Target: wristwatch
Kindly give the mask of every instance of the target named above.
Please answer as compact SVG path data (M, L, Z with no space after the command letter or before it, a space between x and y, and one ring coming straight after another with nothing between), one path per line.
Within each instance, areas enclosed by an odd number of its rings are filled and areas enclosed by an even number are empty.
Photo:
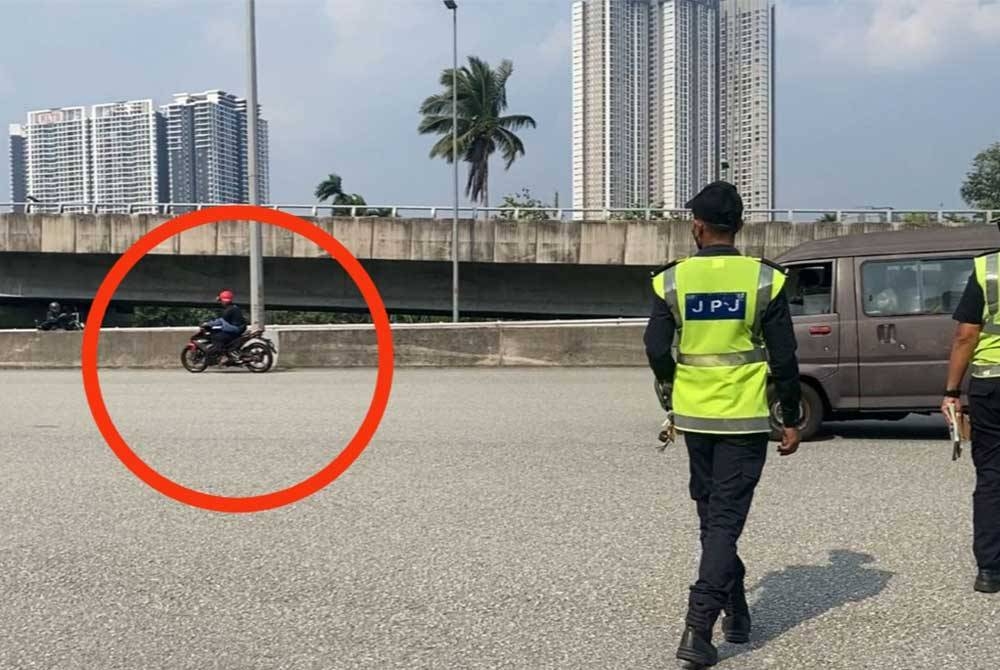
M943 396L950 398L961 398L961 389L946 389Z

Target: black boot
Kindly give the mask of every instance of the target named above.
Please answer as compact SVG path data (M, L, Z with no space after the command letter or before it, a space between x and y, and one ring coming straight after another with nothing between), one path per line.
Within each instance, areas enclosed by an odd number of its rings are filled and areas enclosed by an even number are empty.
M722 622L722 628L726 641L735 644L744 644L750 641L751 625L751 619L745 593L744 585L740 582L734 587L725 610L725 617Z
M974 585L974 590L978 592L987 593L995 593L1000 592L1000 570L994 570L980 569Z
M676 656L682 661L681 666L684 670L697 670L716 665L718 661L718 653L716 647L711 642L711 631L700 631L689 625L685 628Z

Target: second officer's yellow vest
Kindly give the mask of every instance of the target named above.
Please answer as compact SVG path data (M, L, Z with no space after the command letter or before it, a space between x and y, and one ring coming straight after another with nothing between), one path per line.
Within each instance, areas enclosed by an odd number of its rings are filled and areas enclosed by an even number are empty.
M971 372L972 376L983 378L1000 377L1000 297L998 297L998 277L1000 277L1000 253L992 252L974 259L974 270L977 281L983 291L984 301L983 326L973 357Z
M762 334L762 318L769 304L784 286L785 274L756 258L734 256L696 256L672 265L652 278L654 291L668 304L678 329L677 364L673 385L672 402L675 424L679 430L691 432L733 434L768 432L770 428L766 392L768 369Z

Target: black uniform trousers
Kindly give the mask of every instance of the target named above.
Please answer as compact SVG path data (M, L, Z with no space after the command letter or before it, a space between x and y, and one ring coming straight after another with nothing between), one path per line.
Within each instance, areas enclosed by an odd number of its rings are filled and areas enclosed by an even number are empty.
M748 515L756 486L761 476L767 453L768 437L766 433L735 435L688 433L684 435L690 463L690 493L697 506L702 551L697 582L691 588L687 618L687 624L703 631L711 631L721 611L731 606L730 595L737 595L737 606L743 605L745 567L737 552L737 543Z
M971 452L976 471L976 484L973 496L973 512L974 534L973 550L979 569L1000 570L1000 379L981 379L973 378L970 382L969 392L971 427Z

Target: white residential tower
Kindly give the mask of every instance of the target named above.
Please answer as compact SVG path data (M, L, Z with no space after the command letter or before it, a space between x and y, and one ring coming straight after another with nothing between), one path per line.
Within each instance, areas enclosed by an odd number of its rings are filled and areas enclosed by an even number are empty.
M85 107L67 107L29 112L24 126L26 153L26 194L39 203L90 203L92 197L89 131L89 121Z
M90 113L93 193L93 202L111 205L164 202L169 199L169 189L162 136L162 120L151 100L95 104ZM121 206L108 209L122 210Z
M97 203L103 211L145 211L136 205L159 203L244 203L248 201L247 102L219 90L196 95L178 94L174 102L157 111L151 99L29 112L26 125L10 125L11 194L15 203L31 200L33 209L48 210L61 203L67 211L79 211ZM258 128L258 188L261 202L269 202L268 139L267 122L261 119Z
M770 207L773 184L773 1L766 0L577 0L572 6L573 176L573 205L576 210L591 209L661 207L678 210L706 184L720 177L720 160L728 161L731 170L721 176L732 179L744 194L747 207Z
M761 210L773 209L775 184L774 160L775 152L774 103L775 8L772 0L722 0L719 32L721 53L720 66L720 159L729 163L729 169L723 171L722 176L735 185L741 194L746 208Z

